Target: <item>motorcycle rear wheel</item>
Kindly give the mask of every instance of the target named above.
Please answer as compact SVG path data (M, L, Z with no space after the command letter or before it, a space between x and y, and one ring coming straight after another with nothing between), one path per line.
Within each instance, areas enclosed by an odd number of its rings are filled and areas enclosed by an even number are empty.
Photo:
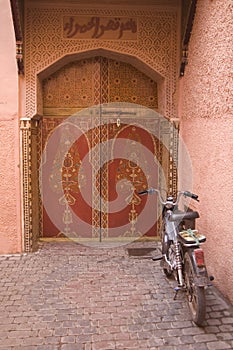
M189 307L194 323L198 325L198 326L202 326L203 323L205 319L206 311L206 304L205 291L204 287L197 286L195 283L195 271L192 260L188 252L186 252L184 258L184 269L185 281L187 289L187 298Z

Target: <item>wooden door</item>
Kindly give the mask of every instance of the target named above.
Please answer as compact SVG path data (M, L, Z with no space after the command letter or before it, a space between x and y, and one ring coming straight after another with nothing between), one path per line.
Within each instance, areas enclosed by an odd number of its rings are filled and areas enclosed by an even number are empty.
M52 216L43 207L42 237L61 237L66 236L83 239L92 238L103 240L124 237L138 237L144 234L151 235L157 235L157 225L155 219L153 225L145 230L145 222L149 220L146 215L157 215L155 199L151 209L140 219L141 214L147 204L147 198L138 196L137 192L151 185L158 186L158 169L150 164L151 160L149 154L159 161L160 153L159 131L160 127L158 118L153 113L143 116L137 105L149 107L153 109L157 109L157 86L155 82L129 64L101 57L97 57L89 59L70 63L44 81L44 114L42 132L42 144L43 150L46 155L46 168L50 169L46 184L46 196L54 197L54 208ZM69 134L73 132L75 126L79 131L79 138L70 144L65 155L60 163L61 152ZM46 152L51 138L55 133L57 146L49 149L49 157ZM75 111L79 111L73 126L70 117ZM125 110L124 105L127 101L131 104Z

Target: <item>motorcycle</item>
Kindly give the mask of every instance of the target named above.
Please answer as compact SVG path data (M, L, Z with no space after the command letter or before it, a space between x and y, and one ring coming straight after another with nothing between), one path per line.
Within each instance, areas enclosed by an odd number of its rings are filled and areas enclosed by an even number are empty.
M204 257L204 252L201 246L206 240L206 237L198 232L195 228L195 220L200 217L198 211L182 211L178 209L178 206L181 196L188 197L199 202L198 195L192 193L188 191L178 191L176 201L173 196L168 196L164 202L158 189L151 188L137 193L140 195L157 193L160 202L162 206L162 227L161 232L162 256L152 260L161 260L161 265L167 278L174 276L177 282L174 299L177 297L178 292L182 290L186 292L187 299L192 318L196 325L201 326L205 320L206 314L206 302L205 291L207 287L211 286L211 282L215 277L208 275Z

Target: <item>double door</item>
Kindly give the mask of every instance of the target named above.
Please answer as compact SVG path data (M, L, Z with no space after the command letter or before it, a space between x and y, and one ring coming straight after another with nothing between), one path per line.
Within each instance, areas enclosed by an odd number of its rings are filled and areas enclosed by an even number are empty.
M68 237L82 240L91 239L101 240L114 239L133 239L145 235L157 235L157 211L156 198L150 199L138 196L138 191L153 186L158 186L162 152L160 139L161 121L156 112L157 104L157 86L155 82L129 64L101 57L97 57L75 62L64 67L44 81L43 99L44 103L44 116L42 124L42 162L43 194L42 237Z

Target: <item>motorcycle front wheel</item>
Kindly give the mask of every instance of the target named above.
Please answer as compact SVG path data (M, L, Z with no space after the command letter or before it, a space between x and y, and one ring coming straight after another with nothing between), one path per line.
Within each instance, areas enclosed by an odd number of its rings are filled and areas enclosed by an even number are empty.
M169 258L168 254L170 247L171 243L168 238L168 236L164 229L163 228L161 236L162 246L163 263L162 261L163 269L163 271L166 276L166 277L170 278L173 274L173 271L167 266L166 266L167 264L164 257L165 254L168 260Z
M206 304L205 291L204 287L198 286L195 283L195 275L196 275L192 260L188 252L186 252L184 258L184 270L185 280L187 291L187 296L189 308L190 309L193 321L200 327L203 323L205 319L206 309Z

